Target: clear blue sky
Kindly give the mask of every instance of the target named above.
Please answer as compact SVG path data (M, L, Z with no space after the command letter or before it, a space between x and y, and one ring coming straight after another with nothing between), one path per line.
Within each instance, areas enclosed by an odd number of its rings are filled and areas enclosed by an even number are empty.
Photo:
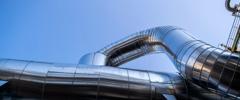
M224 5L225 0L0 0L0 58L7 58L29 60L44 61L66 63L77 63L79 59L83 54L95 51L113 42L138 31L157 26L172 25L184 28L193 34L194 36L215 46L221 43L226 43L228 35L233 19L230 12L225 10ZM163 54L154 54L136 60L127 64L123 65L123 67L135 68L159 71L175 72L176 71L169 59Z

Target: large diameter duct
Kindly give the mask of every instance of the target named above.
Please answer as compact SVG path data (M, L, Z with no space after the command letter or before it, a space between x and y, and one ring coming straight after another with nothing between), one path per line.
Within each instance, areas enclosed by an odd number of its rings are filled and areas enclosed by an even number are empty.
M219 94L228 95L238 98L240 95L240 85L238 85L240 82L240 75L239 54L234 53L217 48L201 41L188 34L189 33L180 28L169 26L162 27L158 27L139 32L121 40L110 45L94 53L89 54L83 57L79 62L84 63L83 60L90 61L100 59L105 62L95 63L96 65L100 65L117 66L147 54L161 50L164 50L181 74L188 80L212 91ZM100 56L94 56L96 55L102 55ZM89 55L93 58L88 57ZM84 64L89 64L88 62Z
M233 98L227 98L214 93L211 93L197 86L186 83L179 75L175 74L156 72L145 71L128 69L107 67L103 66L85 65L79 65L59 64L29 61L13 60L2 59L0 62L0 79L8 82L5 84L1 85L0 90L1 99L4 100L80 100L132 100L174 100L176 99L181 100L204 100L202 99L211 100L218 100L222 99L226 100L230 100Z
M144 71L119 68L106 67L102 66L100 67L92 65L79 65L59 64L38 62L28 61L12 60L2 59L0 62L0 79L8 82L0 87L2 100L3 99L9 100L9 95L13 99L35 99L66 100L68 99L73 100L77 99L86 100L163 100L167 98L176 99L180 98L182 99L188 97L184 80L180 77L178 75L155 72ZM205 91L205 95L208 95Z

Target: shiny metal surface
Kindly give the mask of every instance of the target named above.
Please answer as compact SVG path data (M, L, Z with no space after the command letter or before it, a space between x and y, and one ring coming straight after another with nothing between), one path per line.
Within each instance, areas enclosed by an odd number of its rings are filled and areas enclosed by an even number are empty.
M80 64L60 64L40 62L4 59L0 59L0 79L7 82L0 87L2 99L10 97L10 99L29 99L64 100L68 99L72 100L76 99L93 100L153 100L176 99L191 99L195 100L210 99L214 100L221 99L225 100L230 99L240 99L240 86L238 85L240 82L240 73L239 54L219 49L194 38L181 28L167 26L163 27L158 27L137 33L110 45L96 52L85 55L79 62ZM153 52L162 51L162 49L166 53L179 71L181 75L173 74L129 69L119 68L113 68L122 64Z
M111 44L112 45L107 46L100 50L95 53L100 53L106 56L106 58L107 59L103 60L107 62L106 65L111 66L117 66L129 61L153 52L164 50L169 53L167 53L172 59L173 60L176 56L177 48L180 47L186 42L196 39L191 36L187 35L184 35L188 33L181 31L182 29L175 27L167 26L165 27L158 27L144 31L139 32L121 40ZM173 42L172 40L177 41L179 42ZM183 38L178 38L181 37ZM96 58L91 58L94 59Z
M201 75L201 72L203 68L204 62L205 64L206 59L213 50L215 50L215 48L207 48L209 49L205 49L205 51L203 51L201 55L200 55L196 58L197 60L194 64L193 66L195 67L192 69L192 74L190 73L190 77L192 75L193 77L194 79L199 80Z
M4 98L5 94L11 94L13 99L25 98L26 99L56 99L60 100L71 99L94 99L105 100L121 99L134 100L160 100L165 99L165 95L164 97L163 94L181 97L178 93L176 89L179 89L179 87L183 87L183 89L186 89L182 78L175 74L169 74L127 69L106 67L105 66L83 65L71 65L37 62L28 61L8 60L1 60L0 68L1 74L1 80L9 81L1 88L6 88L4 92L1 94Z
M187 32L180 28L169 26L165 26L163 27L158 27L139 32L132 35L105 47L102 49L92 54L100 54L98 53L105 55L105 60L102 60L103 56L101 59L102 63L107 63L104 65L113 66L117 66L129 61L137 58L143 56L152 52L156 52L164 50L171 59L171 60L175 60L175 56L176 58L179 51L179 48L183 48L186 44L187 43L196 42L194 41L200 42L199 45L203 45L201 41L196 40L193 36L189 35L188 32ZM87 58L92 58L88 61L93 62L94 62L94 60L100 58L98 57L92 56L94 57L89 57ZM84 62L84 58L86 58L85 56L81 58L80 62ZM94 65L99 65L97 64L91 63ZM91 59L95 59L93 60L91 60Z
M160 50L164 50L169 57L175 65L175 66L183 77L188 80L188 82L196 84L217 94L224 96L229 96L239 98L240 94L240 87L236 84L240 84L240 71L239 58L238 54L232 53L229 51L225 51L212 46L201 41L188 34L189 33L180 28L168 26L158 27L139 32L121 40L111 44L96 52L97 53L101 53L106 56L105 62L107 66L117 67L122 64L130 61L137 58L148 54L152 52L156 52Z
M106 56L100 53L90 53L88 54L87 54L80 58L82 59L79 60L79 64L94 65L106 65L106 61L104 60L106 60Z
M68 99L73 100L113 100L159 100L172 99L170 100L179 99L189 99L200 100L204 98L210 98L207 96L202 96L196 95L197 92L193 94L188 92L190 88L188 88L187 84L192 84L186 82L182 77L177 74L164 73L138 70L120 68L116 68L105 66L83 65L60 64L39 62L30 61L10 60L0 60L0 70L2 75L0 79L8 82L1 85L0 91L1 99L6 100L20 100L24 99L37 100L41 99L46 100L64 100ZM215 95L218 99L222 96L208 92L208 94ZM198 91L203 89L195 89Z

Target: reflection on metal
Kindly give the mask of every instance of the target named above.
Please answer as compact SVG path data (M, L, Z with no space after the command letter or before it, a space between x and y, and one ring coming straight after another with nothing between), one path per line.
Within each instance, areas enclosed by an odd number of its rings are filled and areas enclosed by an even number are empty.
M8 81L0 87L2 99L52 99L63 100L70 99L99 100L114 100L118 99L125 100L151 100L174 99L187 99L200 100L205 99L209 100L228 99L234 99L239 98L240 87L238 85L240 82L239 55L234 53L216 48L192 37L187 32L180 28L170 26L158 27L137 33L110 45L100 50L95 53L91 53L83 56L78 65L70 65L49 63L29 61L25 61L4 59L0 59L0 80ZM181 74L174 74L137 70L118 68L113 68L139 57L158 51L164 51L169 57Z
M212 92L218 94L225 97L228 96L235 98L239 98L240 94L240 87L239 85L240 81L240 77L239 58L239 54L223 50L212 46L208 44L196 39L190 35L187 32L180 28L168 26L163 27L159 27L140 32L123 39L104 48L96 52L101 53L106 56L105 60L106 65L116 67L121 64L128 62L134 59L145 55L151 52L154 52L160 50L164 50L179 71L181 75L191 83L195 84Z
M1 79L0 83L0 87L6 84L8 82L6 81L2 81Z
M92 65L106 65L106 61L104 60L106 60L106 56L100 53L90 53L85 55L80 59L79 63L81 64Z
M64 100L68 99L72 100L76 99L93 100L160 100L169 99L214 100L225 99L223 100L239 99L240 94L240 72L239 55L235 53L217 48L196 39L183 29L170 26L165 26L146 30L135 34L112 44L94 53L91 53L84 56L77 65L46 63L42 62L26 61L3 59L0 60L0 79L6 82L0 88L1 99L9 100L16 99L24 99ZM144 55L160 51L166 53L179 71L181 75L175 74L165 73L119 68L115 68L124 63L128 62Z
M120 68L115 68L106 66L84 65L69 65L39 62L2 59L0 62L0 79L4 80L9 82L0 87L1 95L1 99L8 100L24 99L25 100L37 100L41 99L48 100L64 100L68 99L73 100L128 100L161 100L190 99L199 100L206 99L211 99L215 100L218 99L223 98L227 100L229 99L215 93L210 92L202 89L192 84L185 81L182 77L177 74L164 73Z
M185 83L183 79L179 75L156 72L143 71L137 70L133 70L120 68L104 67L100 67L92 65L67 65L48 63L32 62L28 61L10 60L2 59L4 60L0 60L0 79L8 81L9 82L2 87L2 99L6 98L9 94L13 95L12 99L45 99L63 100L70 99L93 100L97 99L102 100L114 100L118 99L125 100L162 100L166 99L164 95L172 96L172 98L186 98L187 96Z
M231 47L230 50L223 50L212 46L197 39L190 35L184 30L180 28L170 26L158 27L139 32L112 44L96 52L87 54L80 59L79 64L74 65L49 63L43 62L27 61L4 59L0 59L0 90L1 100L84 100L167 100L173 100L177 99L182 100L231 100L240 99L240 57L239 53L235 53L240 36L239 27L239 18L235 19L233 27L238 27L231 30L233 34L229 37L236 37L229 42L231 46L227 45L227 47ZM167 54L178 70L180 74L175 74L120 68L116 68L120 65L145 55L163 51ZM240 5L235 5L233 8L230 4L231 0L226 0L226 8L238 17Z

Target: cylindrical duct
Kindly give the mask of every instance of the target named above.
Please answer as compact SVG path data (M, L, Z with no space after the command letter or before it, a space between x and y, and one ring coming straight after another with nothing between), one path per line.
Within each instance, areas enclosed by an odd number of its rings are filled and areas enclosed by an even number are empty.
M240 82L240 75L239 54L234 53L217 48L201 41L188 34L189 33L180 28L169 26L162 27L158 27L139 32L121 40L110 45L105 47L96 53L103 53L106 57L105 61L106 65L111 66L117 66L126 62L128 62L134 59L145 55L155 51L164 50L181 74L189 81L199 85L204 88L206 88L214 92L219 94L232 96L238 98L240 95L240 86L238 85Z
M4 86L1 86L1 95L2 99L9 97L13 99L35 99L66 100L68 99L73 100L77 99L88 100L163 100L169 97L173 99L182 98L187 98L186 88L184 80L176 74L169 74L157 72L153 72L118 68L107 67L101 66L102 67L91 65L72 65L48 63L28 61L12 60L2 59L0 62L0 79L8 81Z

